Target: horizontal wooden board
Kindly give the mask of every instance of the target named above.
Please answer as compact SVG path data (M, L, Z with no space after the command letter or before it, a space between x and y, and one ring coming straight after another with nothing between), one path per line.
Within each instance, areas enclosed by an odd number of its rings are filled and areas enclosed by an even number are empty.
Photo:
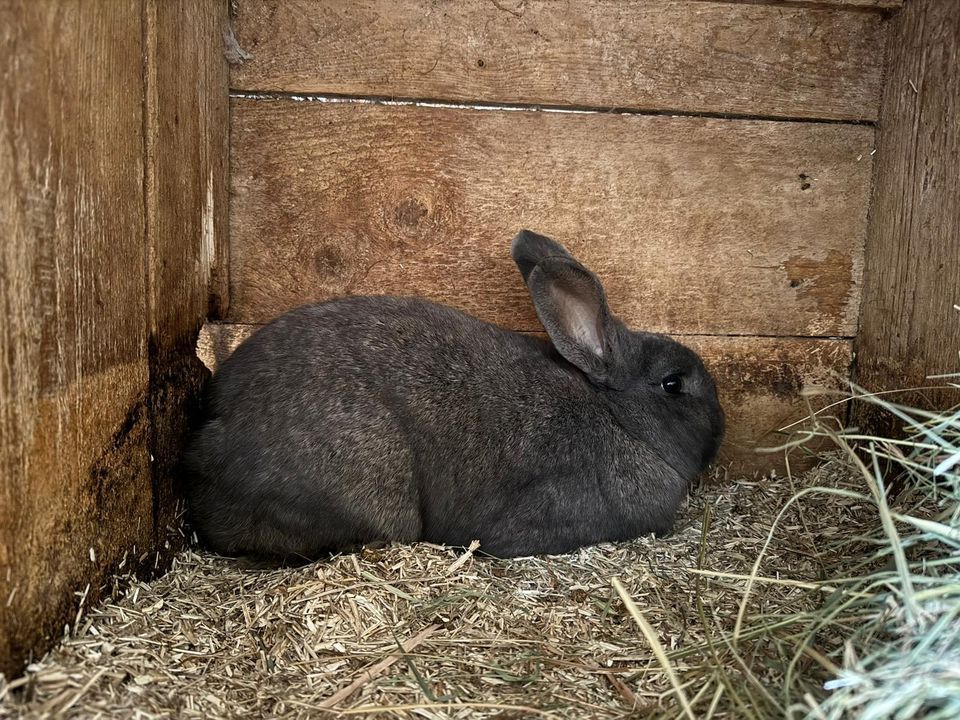
M784 438L776 431L794 421L803 418L808 410L799 392L805 387L835 387L848 376L851 359L851 342L846 340L782 339L775 338L694 336L677 338L701 354L717 381L722 405L726 413L728 430L718 462L733 472L763 471L783 466L783 454L758 454L756 449L778 446ZM260 326L247 324L208 323L202 328L197 347L198 356L212 371ZM791 465L798 468L802 463L799 459Z
M232 116L231 295L230 321L263 322L299 303L346 294L415 294L446 302L514 330L529 330L540 326L509 254L510 238L523 226L554 236L602 277L614 310L636 327L670 333L821 336L849 336L855 333L874 130L864 126L599 114L487 111L427 107L234 99Z
M666 0L615 2L600 0L463 0L441 3L431 0L241 0L236 2L235 27L239 45L253 57L232 67L232 86L241 90L420 98L465 102L523 103L784 117L874 120L878 115L882 74L884 27L881 14L824 6L807 7Z
M905 0L726 0L727 2L756 3L775 6L825 6L858 10L894 10L903 6ZM714 0L690 0L700 2L710 2Z

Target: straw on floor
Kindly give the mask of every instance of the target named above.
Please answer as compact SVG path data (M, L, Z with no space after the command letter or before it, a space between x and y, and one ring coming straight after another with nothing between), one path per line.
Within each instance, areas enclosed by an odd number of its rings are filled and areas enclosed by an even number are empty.
M795 490L785 478L720 482L694 494L672 537L589 548L568 556L510 561L487 559L424 544L366 551L297 569L257 572L241 571L233 562L192 551L179 555L171 572L152 583L133 583L123 597L93 609L61 647L31 667L25 677L0 687L0 715L86 717L203 717L355 715L410 717L625 717L681 712L680 696L701 715L712 705L715 717L730 716L736 696L770 680L744 667L744 686L724 688L707 668L710 656L727 650L708 647L711 634L732 632L747 577L775 516ZM824 541L866 509L841 502L812 512L800 506L791 512L764 561L764 578L753 590L751 604L761 615L775 615L778 608L814 609L829 587L822 585ZM842 487L857 480L835 459L806 481ZM666 673L634 618L638 610L677 670ZM612 581L616 577L634 609L631 615ZM671 675L685 684L678 693ZM740 641L753 643L747 631Z

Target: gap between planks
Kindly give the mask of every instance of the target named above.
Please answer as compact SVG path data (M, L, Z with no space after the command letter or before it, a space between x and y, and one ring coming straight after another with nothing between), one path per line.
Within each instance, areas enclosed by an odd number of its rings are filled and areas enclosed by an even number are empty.
M877 123L873 120L791 116L787 115L775 115L689 111L670 109L590 106L536 103L500 103L476 100L456 101L439 98L423 98L392 96L299 93L280 91L247 91L230 88L230 99L270 101L287 101L299 103L378 105L393 107L419 107L484 111L519 112L539 112L563 114L604 115L629 115L668 117L683 117L730 120L864 126L875 127Z

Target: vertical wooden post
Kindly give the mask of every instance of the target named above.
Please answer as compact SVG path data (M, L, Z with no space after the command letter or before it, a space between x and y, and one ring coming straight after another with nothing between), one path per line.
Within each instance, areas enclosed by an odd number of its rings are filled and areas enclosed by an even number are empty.
M887 76L880 118L874 192L868 230L861 320L857 340L857 382L872 391L941 384L924 382L928 375L960 371L960 282L960 9L955 3L938 0L911 0L890 21ZM960 393L954 390L924 390L896 396L896 400L941 408L960 402ZM855 420L879 431L888 431L867 406L855 409Z
M151 323L149 335L151 447L153 457L156 539L158 546L169 538L169 528L176 525L178 490L177 465L188 426L199 400L201 385L208 372L195 355L197 336L208 311L212 274L227 264L222 259L226 251L229 81L227 64L223 49L223 33L228 16L227 0L146 0L147 99L146 106L146 179L147 241L151 249L148 277Z
M86 3L79 0L17 0L0 3L0 672L16 673L31 653L40 653L73 622L80 593L88 604L96 598L104 578L127 556L130 562L153 545L152 491L149 446L146 249L144 240L143 159L143 0Z
M17 674L26 659L45 650L73 619L80 594L88 605L95 601L105 577L124 561L128 571L144 553L163 548L175 521L175 468L190 409L196 402L205 371L194 355L194 343L208 307L208 289L225 242L228 111L228 84L222 37L227 15L227 0L12 0L0 3L0 673Z

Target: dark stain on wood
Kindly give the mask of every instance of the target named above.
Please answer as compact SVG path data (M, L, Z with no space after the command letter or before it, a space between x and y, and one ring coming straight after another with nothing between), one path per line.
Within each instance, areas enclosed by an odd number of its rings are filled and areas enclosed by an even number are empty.
M826 318L844 313L849 300L848 294L858 285L853 275L853 262L850 255L830 249L821 260L803 256L791 256L784 263L784 270L788 279L789 287L796 289L798 300L810 302L818 313ZM846 293L842 292L841 288L846 288Z
M106 523L116 520L108 515L117 511L115 501L129 488L134 487L141 491L151 489L144 486L144 478L150 477L150 467L144 452L150 433L150 425L146 392L142 397L136 400L119 427L114 433L110 443L94 461L89 472L88 496L91 500L81 503L79 507L90 506L98 523ZM138 519L125 512L126 522L136 523ZM71 537L68 531L64 536Z
M717 382L721 402L728 414L728 433L720 454L721 461L735 470L759 470L784 467L782 455L757 454L758 449L779 445L785 437L778 432L781 428L806 416L808 410L800 392L806 389L840 389L849 375L852 359L851 342L844 340L791 339L779 338L685 338L678 338L700 353ZM810 400L815 410L836 398ZM841 407L835 413L842 415L845 409ZM801 466L792 462L794 470Z

